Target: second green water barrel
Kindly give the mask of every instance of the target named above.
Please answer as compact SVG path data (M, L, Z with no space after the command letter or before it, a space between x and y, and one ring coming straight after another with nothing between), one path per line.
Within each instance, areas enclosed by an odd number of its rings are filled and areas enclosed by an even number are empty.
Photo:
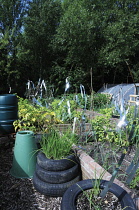
M18 101L16 95L12 94L1 94L0 97L0 134L9 134L15 132L14 129L13 122L18 119Z

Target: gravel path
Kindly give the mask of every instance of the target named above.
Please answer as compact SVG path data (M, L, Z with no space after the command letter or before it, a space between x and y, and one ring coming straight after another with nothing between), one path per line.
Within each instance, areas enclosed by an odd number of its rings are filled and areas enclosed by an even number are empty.
M61 197L55 198L49 197L42 195L34 189L33 182L32 184L32 179L18 179L10 175L10 170L12 166L13 152L14 140L10 139L6 137L1 137L0 140L0 209L3 210L55 210L60 210Z

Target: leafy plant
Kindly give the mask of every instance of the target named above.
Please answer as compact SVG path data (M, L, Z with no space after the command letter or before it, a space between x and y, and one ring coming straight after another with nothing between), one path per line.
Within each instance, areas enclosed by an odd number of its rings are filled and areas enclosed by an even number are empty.
M15 121L14 121L13 125L14 125L16 131L21 130L29 130L27 129L34 131L35 133L38 132L43 131L49 129L47 128L51 126L54 124L62 122L55 117L55 113L48 109L44 107L36 106L36 107L31 104L28 99L19 98L18 107L19 119Z
M122 146L127 146L128 144L128 142L126 134L124 131L121 131L121 133L116 132L115 129L115 124L112 124L110 120L109 115L108 116L104 115L106 116L98 116L94 119L91 122L93 131L95 132L96 140L99 141L103 141L114 142L119 145Z
M109 105L110 105L111 101L111 96L109 94L105 94L97 93L93 91L92 94L93 95L90 95L86 94L86 109L90 109L90 107L93 99L93 107L96 109L103 108ZM76 100L76 101L78 108L81 107L79 108L84 108L85 106L85 101L83 97L82 99L82 96L79 92L78 94L74 95L76 94L70 94L66 95L66 99L72 100Z
M101 108L99 111L100 114L103 114L108 117L111 118L113 111L114 108L112 107L108 108Z
M91 100L92 100L96 110L97 109L101 107L101 108L104 107L110 103L110 98L109 96L104 94L94 93L94 95L93 100L92 97L91 96L86 94L86 102L85 100L81 95L80 93L76 94L72 94L62 95L64 96L60 98L62 99L53 99L55 100L51 103L51 107L54 112L55 112L58 119L63 121L64 123L68 123L73 121L74 117L77 117L80 121L82 114L83 111L79 111L79 109L83 109L82 110L86 109L90 109ZM105 112L105 113L108 111L107 115L112 112L112 108L109 110L108 108ZM69 115L68 108L68 100L70 104L70 113Z
M57 118L65 123L71 123L73 121L74 117L77 117L79 120L81 117L81 112L79 111L77 111L77 106L78 108L76 101L72 100L64 99L65 98L61 99L56 99L52 102L51 107L52 109L55 113ZM68 101L69 101L70 107L68 107Z
M131 182L130 187L132 188L136 188L136 186L139 186L139 168L136 172L135 177Z
M67 131L63 133L61 133L53 128L50 128L48 132L48 134L43 136L41 142L40 140L41 150L48 158L55 159L60 159L64 157L65 157L70 154L72 149L72 145L77 143L77 139L78 139L76 135L72 133L70 132L72 131Z
M110 95L107 94L95 93L93 98L94 102L94 108L97 109L104 108L108 106L108 104L109 106L111 102L111 98Z

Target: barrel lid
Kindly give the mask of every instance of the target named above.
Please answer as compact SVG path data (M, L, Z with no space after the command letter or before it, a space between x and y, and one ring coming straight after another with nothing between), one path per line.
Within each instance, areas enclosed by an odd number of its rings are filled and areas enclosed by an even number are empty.
M9 104L11 105L12 104L17 104L17 96L13 94L0 94L0 104L6 104L4 105Z

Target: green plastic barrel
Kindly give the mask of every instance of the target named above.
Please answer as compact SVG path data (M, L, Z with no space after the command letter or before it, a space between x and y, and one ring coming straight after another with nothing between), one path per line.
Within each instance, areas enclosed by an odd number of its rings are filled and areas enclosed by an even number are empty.
M34 172L36 167L37 155L37 147L34 135L35 134L31 131L20 131L18 132L17 132L15 141L14 152L12 167L10 171L11 175L17 178L29 178L33 177Z
M13 133L15 132L13 124L14 121L18 119L18 101L16 95L12 94L3 94L1 95L0 96L0 133L3 134L8 134Z

